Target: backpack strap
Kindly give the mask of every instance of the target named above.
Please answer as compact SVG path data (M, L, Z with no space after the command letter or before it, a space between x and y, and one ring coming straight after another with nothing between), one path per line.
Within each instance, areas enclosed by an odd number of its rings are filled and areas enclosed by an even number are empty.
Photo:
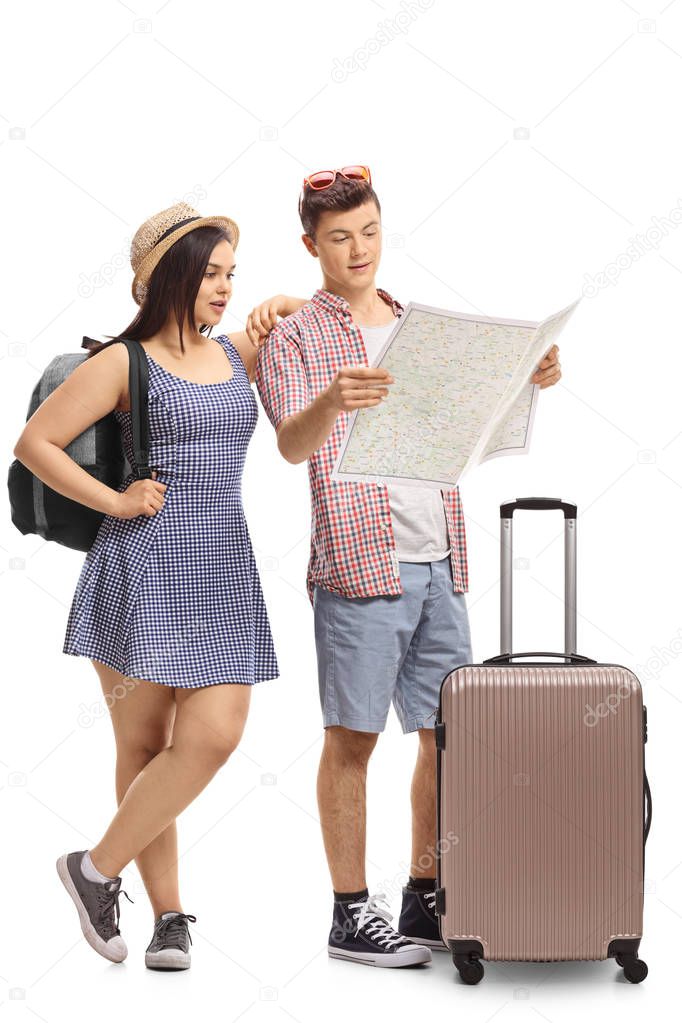
M149 432L148 425L148 364L146 355L139 342L127 339L121 339L128 349L129 357L129 388L131 408L133 450L137 470L136 475L138 479L151 478L152 472L148 463Z
M122 338L115 339L126 345L129 357L129 390L131 410L133 453L136 466L136 475L138 479L151 478L152 472L148 463L149 430L148 425L148 408L149 368L146 354L138 341ZM81 347L93 351L99 350L103 343L83 335Z

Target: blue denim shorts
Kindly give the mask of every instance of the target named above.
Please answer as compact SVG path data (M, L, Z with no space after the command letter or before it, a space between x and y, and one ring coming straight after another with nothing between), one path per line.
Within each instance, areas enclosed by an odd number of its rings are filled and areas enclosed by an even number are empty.
M385 727L391 702L394 706L404 733L434 726L441 685L445 676L461 664L471 663L472 656L468 615L464 593L454 593L450 555L440 561L419 563L398 562L403 594L361 598L346 598L315 584L313 601L319 689L324 726L339 725L358 731L381 732Z

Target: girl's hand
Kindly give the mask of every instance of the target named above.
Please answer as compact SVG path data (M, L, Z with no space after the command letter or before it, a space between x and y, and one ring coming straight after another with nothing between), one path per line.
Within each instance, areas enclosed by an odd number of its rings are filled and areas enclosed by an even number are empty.
M167 488L165 484L156 481L156 470L152 471L152 479L144 479L136 480L123 492L119 494L118 506L113 516L124 519L130 519L142 514L148 517L154 516L164 505L164 493Z
M278 317L284 317L289 315L305 304L308 300L284 295L276 295L255 307L248 316L245 331L254 348L259 348L265 343L267 336L276 324Z

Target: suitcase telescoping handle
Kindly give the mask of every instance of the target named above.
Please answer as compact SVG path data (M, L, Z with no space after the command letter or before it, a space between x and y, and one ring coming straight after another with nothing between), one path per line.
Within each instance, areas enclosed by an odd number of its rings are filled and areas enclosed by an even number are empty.
M577 636L576 589L576 528L577 508L575 504L552 498L529 497L502 504L500 508L501 542L500 641L501 658L512 659L512 586L513 564L513 515L516 510L559 510L563 512L565 529L564 544L565 567L564 580L565 626L564 654L544 655L563 658L570 663L575 659L581 659L576 653ZM518 655L514 656L539 656L536 654Z

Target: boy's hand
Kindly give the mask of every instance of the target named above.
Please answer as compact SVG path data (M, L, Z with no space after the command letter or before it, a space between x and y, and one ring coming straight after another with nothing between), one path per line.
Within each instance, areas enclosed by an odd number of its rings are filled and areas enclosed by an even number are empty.
M284 295L276 295L255 307L248 316L245 329L251 343L257 348L261 347L265 342L268 334L275 326L278 318L288 316L302 306L307 300Z
M532 383L539 385L541 389L556 384L561 377L561 368L558 356L559 349L555 343L539 364L537 370L531 378Z
M359 408L372 407L378 404L388 396L388 385L395 382L388 369L360 366L345 366L339 371L330 385L323 393L331 406L338 411L350 412Z

